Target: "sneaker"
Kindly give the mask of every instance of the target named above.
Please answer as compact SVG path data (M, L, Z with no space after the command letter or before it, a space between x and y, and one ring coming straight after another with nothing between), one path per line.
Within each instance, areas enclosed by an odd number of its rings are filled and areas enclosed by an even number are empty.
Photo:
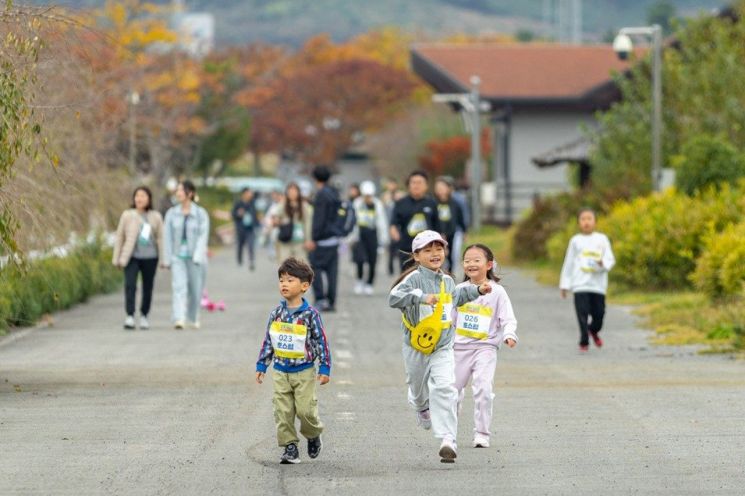
M254 262L251 262L249 268L249 269L251 272L255 271L255 266Z
M185 324L184 321L180 320L179 320L174 323L174 329L177 330L182 330L185 328Z
M592 333L592 331L590 334L594 343L596 347L600 348L603 346L603 342L598 333L596 332Z
M440 447L439 451L439 455L442 463L454 463L457 456L455 443L452 439L448 438L444 438Z
M148 330L150 327L149 322L147 318L148 317L144 315L140 316L140 317L138 325L140 330Z
M307 447L309 458L313 459L317 458L321 451L322 447L322 443L320 435L317 438L308 439L307 443Z
M421 427L425 430L430 430L432 425L431 420L430 409L425 409L427 410L420 411L416 413L417 421L417 425Z
M580 344L579 349L580 354L584 354L588 352L589 350L589 345L581 345Z
M286 446L280 460L280 464L296 464L300 462L299 456L299 452L296 444L293 443Z
M125 318L124 324L123 326L125 330L134 330L135 328L135 321L133 316L129 315Z
M353 290L355 295L359 295L363 294L364 288L365 287L363 282L361 281L357 281L355 285Z
M194 321L196 322L192 322L190 325L191 328L197 330L201 328L201 325L199 321Z
M489 448L490 446L490 441L489 437L479 434L474 435L473 446L475 448Z
M372 285L366 284L363 291L365 295L370 296L374 294L374 289Z

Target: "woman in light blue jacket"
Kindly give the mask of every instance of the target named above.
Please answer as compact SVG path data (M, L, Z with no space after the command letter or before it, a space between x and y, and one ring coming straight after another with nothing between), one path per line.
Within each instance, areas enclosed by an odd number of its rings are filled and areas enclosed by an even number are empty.
M184 329L187 319L194 328L200 328L199 315L201 298L208 259L207 250L209 235L209 217L205 209L196 204L194 200L196 189L192 182L187 180L180 182L175 193L179 203L168 210L165 217L164 238L164 266L172 269L172 285L173 301L172 320L176 330Z

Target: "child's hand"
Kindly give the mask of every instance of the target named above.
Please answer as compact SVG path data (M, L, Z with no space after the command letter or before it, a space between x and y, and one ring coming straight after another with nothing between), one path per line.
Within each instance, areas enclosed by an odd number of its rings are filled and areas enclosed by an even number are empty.
M561 289L560 294L561 292L561 297L562 299L566 299L567 297L568 291L565 289Z
M507 338L505 341L505 342L509 348L514 348L516 345L517 344L515 340L511 338Z
M423 297L423 301L425 304L432 305L432 306L437 304L439 300L438 296L434 294L428 294L430 295L426 295Z
M491 285L487 282L485 282L478 287L479 294L484 295L491 293L492 289Z
M324 385L330 382L330 377L327 375L319 374L318 377L318 381L320 385Z
M256 381L258 384L262 384L266 373L257 371L256 374Z

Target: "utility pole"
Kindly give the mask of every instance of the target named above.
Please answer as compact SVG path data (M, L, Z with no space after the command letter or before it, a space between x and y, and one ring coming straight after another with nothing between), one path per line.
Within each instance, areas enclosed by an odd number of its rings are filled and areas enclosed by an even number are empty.
M136 158L136 130L137 126L136 121L136 107L140 101L140 95L135 91L131 91L128 97L128 101L130 109L129 128L130 133L129 146L129 172L131 177L133 178L137 175Z

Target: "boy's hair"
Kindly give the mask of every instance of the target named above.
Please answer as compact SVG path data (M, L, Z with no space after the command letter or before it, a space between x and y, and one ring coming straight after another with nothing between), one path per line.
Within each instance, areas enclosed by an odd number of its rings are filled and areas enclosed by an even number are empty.
M427 172L423 170L415 170L409 174L406 181L406 183L407 187L410 183L411 179L418 176L421 177L427 182L429 181L429 176Z
M327 166L323 165L318 165L313 169L312 174L313 178L319 182L324 183L328 182L332 175L330 170Z
M314 271L308 264L296 258L292 257L283 261L278 270L278 278L285 274L298 278L302 282L312 283L314 278Z
M497 265L494 255L491 249L487 246L483 244L479 243L475 243L466 247L463 253L463 260L465 260L465 253L472 249L478 249L482 251L489 262L494 262L492 269L487 272L487 278L495 282L500 282L501 278L496 275L496 271ZM469 276L465 275L464 282L469 280Z
M580 218L582 214L587 212L592 213L593 217L597 220L597 214L593 208L589 207L583 207L578 211L577 215L577 219L579 219Z

